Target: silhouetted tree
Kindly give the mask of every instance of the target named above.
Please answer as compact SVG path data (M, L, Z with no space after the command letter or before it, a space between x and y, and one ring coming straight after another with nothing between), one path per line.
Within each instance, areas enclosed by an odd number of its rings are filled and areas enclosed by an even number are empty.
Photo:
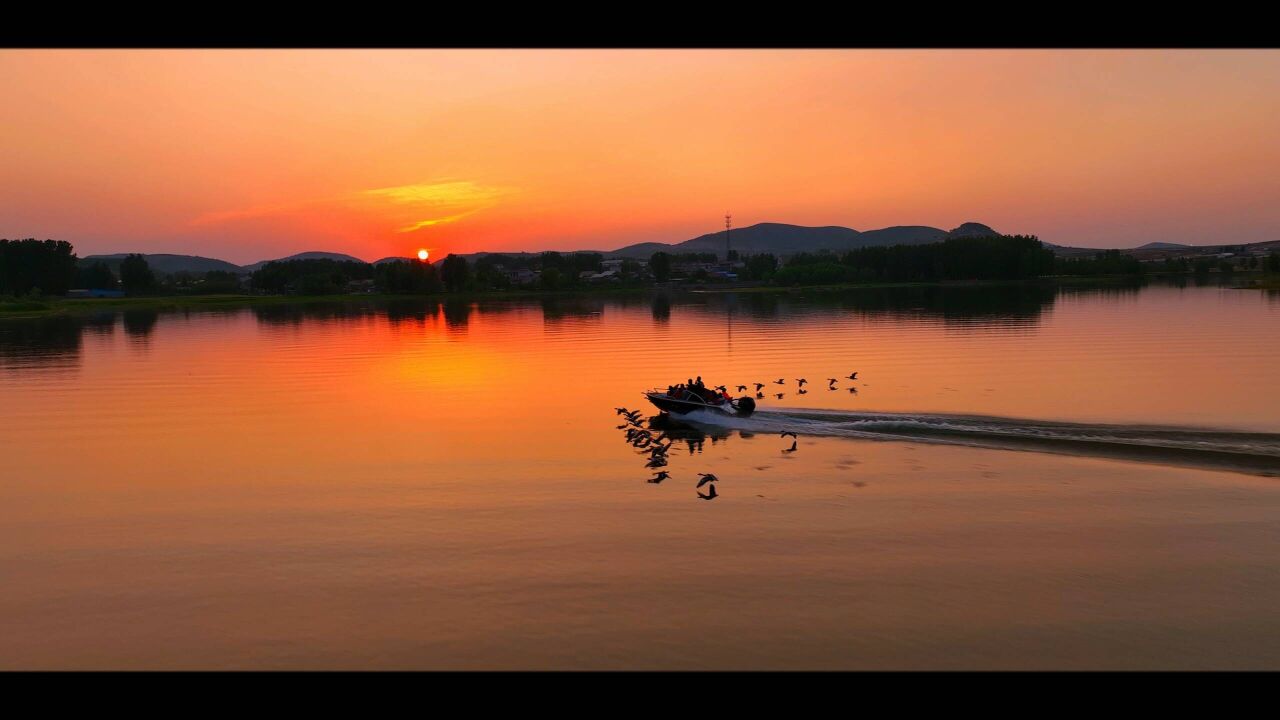
M1268 256L1266 262L1266 268L1268 272L1280 272L1280 253L1272 251Z
M65 294L76 278L77 262L72 245L66 241L40 240L30 238L19 240L0 239L0 294L28 294L38 290L43 294Z
M97 261L89 265L77 269L75 285L78 288L112 290L117 287L117 281L107 264L101 261Z
M200 294L231 294L241 292L242 288L240 277L235 273L228 271L213 270L207 272L192 285L193 292Z
M275 294L287 293L295 294L320 295L346 293L350 281L373 279L375 271L374 266L363 262L341 261L325 258L315 259L301 259L269 262L254 271L250 278L250 286L259 291Z
M671 270L671 256L664 252L660 251L654 253L649 260L649 268L655 279L659 282L665 282L669 279Z
M778 266L778 261L777 257L770 253L749 255L745 262L745 268L747 277L754 280L767 280L771 278L777 270Z
M540 276L540 287L544 290L560 290L563 284L563 276L559 268L555 267L547 267L542 270Z
M1141 262L1133 256L1115 249L1097 253L1091 258L1057 258L1054 265L1054 273L1064 275L1081 275L1085 276L1108 275L1138 275L1143 274L1145 268Z
M389 261L375 266L375 283L382 292L393 294L431 294L441 292L442 284L435 266L423 261L410 260L408 261Z
M719 259L718 254L705 252L700 253L696 252L691 252L687 253L677 253L671 256L674 263L717 263Z
M151 293L157 285L155 276L143 255L139 254L130 254L121 262L120 269L121 283L126 293L133 295Z
M445 287L451 292L455 292L466 287L470 272L466 259L460 255L450 254L441 262L440 273Z

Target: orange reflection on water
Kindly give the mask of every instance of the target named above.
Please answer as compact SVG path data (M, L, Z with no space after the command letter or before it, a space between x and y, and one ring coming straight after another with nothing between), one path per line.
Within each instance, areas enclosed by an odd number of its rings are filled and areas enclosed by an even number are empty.
M1280 495L1273 478L1157 463L929 444L929 438L887 442L802 432L794 454L776 434L781 409L958 414L1082 422L1207 425L1280 433L1280 379L1274 371L1280 303L1249 291L1154 286L1111 293L925 290L857 295L555 297L533 302L359 303L0 325L0 405L5 481L0 487L1 667L261 667L592 668L1274 667L1280 632L1268 623L1280 590L1273 571ZM617 428L616 405L650 411L639 392L699 374L715 384L788 379L784 401L763 400L759 420L715 428L699 446L676 441L661 485ZM693 487L698 471L718 474L719 498L699 502ZM826 383L858 370L857 395Z

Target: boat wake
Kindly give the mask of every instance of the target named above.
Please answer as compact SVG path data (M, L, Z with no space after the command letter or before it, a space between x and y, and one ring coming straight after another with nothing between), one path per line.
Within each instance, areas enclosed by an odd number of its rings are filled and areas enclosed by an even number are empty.
M1241 471L1274 476L1280 475L1280 434L1181 427L1073 423L970 415L804 410L762 410L747 418L698 411L681 417L691 423L733 429L746 433L763 433L791 430L803 435L878 440L911 441L964 445L975 447L1071 454Z

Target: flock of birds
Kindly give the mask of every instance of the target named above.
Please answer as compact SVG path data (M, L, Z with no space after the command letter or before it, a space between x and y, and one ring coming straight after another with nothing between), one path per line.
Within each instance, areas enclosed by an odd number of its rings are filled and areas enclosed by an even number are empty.
M655 433L644 425L645 416L639 411L617 406L616 414L626 420L616 428L623 431L627 440L641 455L649 456L645 466L656 474L646 481L652 484L659 484L672 477L669 471L664 469L668 464L668 453L675 440L664 430ZM712 473L697 473L699 478L695 488L698 499L711 500L718 497L715 483L720 479ZM794 431L784 430L779 433L780 438L792 437L791 446L783 449L784 454L797 452L798 436ZM798 394L808 394L803 386L809 382L804 378L797 378ZM838 378L828 378L828 391L837 391ZM762 390L766 383L753 383L756 389L756 399L763 399ZM858 372L853 371L844 379L857 380ZM785 385L785 378L778 378L773 384ZM737 385L738 391L746 391L748 385ZM857 394L857 387L849 387L848 392ZM718 386L714 389L727 392L726 386ZM782 399L786 393L774 393L778 399ZM702 491L703 486L709 486L707 493ZM690 454L694 445L691 440Z
M801 395L806 394L810 391L804 389L804 385L810 382L805 378L795 378L798 389L797 393ZM767 383L754 382L753 384L756 392L755 399L761 399L765 397L763 390ZM842 378L828 378L828 391L836 391L840 389L837 385ZM857 374L856 370L842 379L857 380ZM736 385L737 392L744 392L748 390L748 385ZM786 382L785 378L779 378L771 383L785 386ZM857 394L858 388L853 386L846 388L850 394ZM773 393L775 398L784 399L785 392ZM727 387L722 385L714 388L715 389L727 392Z
M645 467L654 471L654 476L647 479L647 483L658 484L672 477L669 471L662 469L668 465L668 453L675 441L664 431L654 432L643 425L644 415L639 411L620 407L615 409L617 414L625 418L626 422L616 428L624 431L628 442L643 455L649 455ZM715 499L718 495L715 484L720 479L712 473L698 473L700 479L696 485L696 492L699 499L710 500ZM701 488L709 485L708 491L704 493ZM792 452L796 448L793 441ZM788 433L794 437L795 433Z

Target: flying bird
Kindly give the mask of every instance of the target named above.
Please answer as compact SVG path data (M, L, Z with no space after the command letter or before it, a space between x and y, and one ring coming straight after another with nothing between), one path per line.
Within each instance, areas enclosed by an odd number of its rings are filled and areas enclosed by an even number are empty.
M803 378L796 379L800 388L801 387L808 382L807 379Z
M838 387L834 385L830 385L828 388L829 391L834 391L839 389Z
M718 481L718 478L714 474L706 473L697 473L702 478L695 487L700 488L706 484Z
M774 381L774 384L784 385L785 383L785 379L781 378L777 379L779 380Z
M711 485L709 493L705 494L697 492L698 498L706 500L711 500L717 497L716 485Z
M776 396L777 399L781 399L784 397L785 393L777 393Z
M858 391L856 387L849 387L848 390L850 394L857 394Z
M859 374L855 371L848 376L847 377L848 379L855 380L857 379L857 374Z
M736 388L738 392L742 392L746 390L747 386L743 385L737 385Z
M761 392L757 392L756 397L756 399L763 399L765 395Z
M781 431L779 435L781 437L790 436L796 439L797 435L794 431Z
M722 386L717 386L714 388L723 392L727 392L727 388L725 386L721 385Z
M661 483L664 480L670 477L669 471L661 470L656 473L654 477L647 480L647 482L655 484Z
M764 383L755 382L757 383L753 383L758 393L764 387Z
M828 381L829 385L834 385L839 380L836 378L828 378Z
M801 388L798 392L798 394L802 394L801 395L809 393L807 392L809 391L802 389Z
M791 447L783 450L783 451L788 453L796 451L797 447L797 440L793 440L793 443Z

